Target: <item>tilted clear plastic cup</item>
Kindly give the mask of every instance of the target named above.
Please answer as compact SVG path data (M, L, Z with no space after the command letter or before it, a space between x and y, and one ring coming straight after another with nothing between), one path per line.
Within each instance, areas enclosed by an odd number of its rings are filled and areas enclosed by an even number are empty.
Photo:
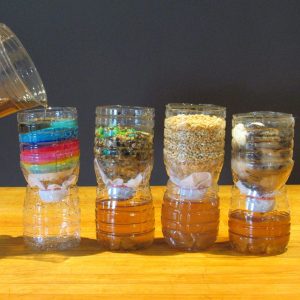
M47 107L47 96L40 76L29 55L20 41L14 33L4 24L0 23L0 118L22 110L39 106Z

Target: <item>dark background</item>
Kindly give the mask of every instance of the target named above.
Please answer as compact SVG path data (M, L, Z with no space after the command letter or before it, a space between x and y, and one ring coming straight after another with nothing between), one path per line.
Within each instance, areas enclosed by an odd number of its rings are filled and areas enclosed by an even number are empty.
M96 105L107 104L118 104L152 106L156 108L155 151L155 162L151 184L165 184L167 179L162 156L164 106L169 102L214 103L228 107L228 123L226 159L221 178L221 183L231 183L230 162L230 122L232 113L259 110L272 110L292 113L296 116L295 158L296 164L289 183L300 183L300 136L299 104L300 98L300 1L211 1L149 1L89 1L85 0L59 1L23 1L0 1L0 21L9 26L21 40L31 55L43 79L51 106L74 106L78 107L82 156L81 163L80 185L96 185L93 164L94 111ZM16 115L0 119L0 146L0 182L2 186L25 185L19 166L17 128Z

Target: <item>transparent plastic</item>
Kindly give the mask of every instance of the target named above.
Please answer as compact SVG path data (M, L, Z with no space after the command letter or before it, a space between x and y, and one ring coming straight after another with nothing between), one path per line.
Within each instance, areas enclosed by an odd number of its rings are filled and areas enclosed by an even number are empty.
M59 201L49 202L45 202L40 196L39 190L28 186L27 189L24 203L23 220L23 234L26 245L35 250L42 250L46 251L57 250L65 250L79 245L80 241L80 208L77 187L74 186L69 188L64 198Z
M99 106L96 110L95 151L95 170L98 184L96 206L96 217L97 239L102 246L111 250L133 250L150 246L154 237L154 211L149 184L150 177L153 165L153 143L154 109L143 107L113 106Z
M219 212L218 181L224 159L225 125L226 108L208 104L184 104L167 104L166 109L166 114L164 136L164 160L169 179L164 197L162 209L162 230L165 239L170 246L187 251L196 251L206 249L214 243L217 237L219 224Z
M35 241L38 243L35 248L46 249L62 249L74 245L71 241L73 233L66 239L66 233L75 221L80 222L80 218L79 207L74 209L73 205L79 205L75 187L78 179L80 150L79 145L78 133L77 112L75 108L67 107L58 107L54 108L29 110L18 113L18 123L20 146L20 158L21 168L28 185L24 211L24 226L25 242L29 241L27 233L36 233L37 236L29 235L32 242L28 243L31 247ZM61 226L61 236L58 230L49 231L53 221L55 228ZM80 234L78 226L75 226L77 231L74 244L78 243L78 238ZM29 229L32 224L36 224L38 228ZM57 219L51 220L57 213L58 215ZM58 235L55 238L55 231ZM74 230L70 228L70 233Z
M264 111L233 115L232 144L232 169L234 185L229 216L229 236L233 248L242 253L271 255L284 252L289 241L290 219L290 214L285 184L293 168L294 122L293 116L288 114Z
M39 106L47 106L47 96L41 79L29 55L15 34L5 25L0 23L0 118L18 111Z

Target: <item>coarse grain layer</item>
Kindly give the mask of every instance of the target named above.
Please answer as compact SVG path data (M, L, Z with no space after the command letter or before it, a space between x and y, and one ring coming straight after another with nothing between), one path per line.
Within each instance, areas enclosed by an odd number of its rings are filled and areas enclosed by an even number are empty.
M175 116L169 117L165 119L165 128L167 128L178 131L179 130L196 130L203 129L210 130L221 129L225 129L225 120L219 117L202 114L197 114L187 115L181 114Z
M164 142L164 149L165 161L171 161L179 163L204 164L209 164L216 160L223 160L224 156L225 128L225 120L221 118L202 114L197 114L195 115L179 115L166 118L165 123L165 129L164 133L165 137Z

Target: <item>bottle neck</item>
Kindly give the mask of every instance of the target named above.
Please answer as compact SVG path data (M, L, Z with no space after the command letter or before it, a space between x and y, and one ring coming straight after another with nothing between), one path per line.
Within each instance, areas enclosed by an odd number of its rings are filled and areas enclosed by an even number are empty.
M211 182L210 185L203 186L184 186L176 184L173 181L169 180L167 184L167 189L166 193L169 198L179 200L184 200L197 201L209 198L216 198L218 193L218 185Z

